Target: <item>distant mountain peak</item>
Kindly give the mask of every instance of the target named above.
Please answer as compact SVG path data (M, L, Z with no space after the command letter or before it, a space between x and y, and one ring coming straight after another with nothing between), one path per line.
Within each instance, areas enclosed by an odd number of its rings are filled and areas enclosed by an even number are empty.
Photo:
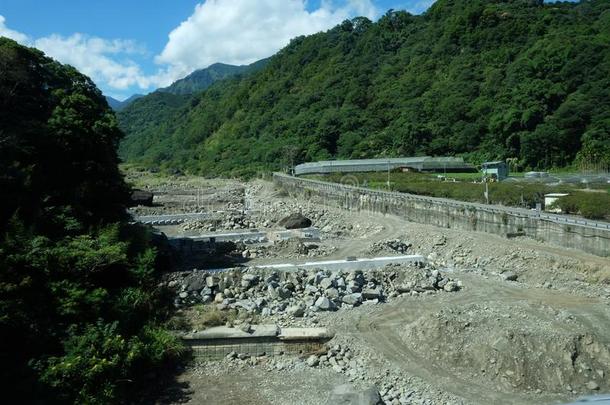
M191 94L205 90L212 84L217 81L241 74L253 72L263 68L269 59L263 59L248 65L232 65L220 62L212 64L206 68L196 70L182 79L178 80L167 87L158 89L159 92L170 93L180 95L184 95Z
M125 108L129 105L134 101L142 97L144 97L144 95L140 94L134 94L128 98L123 101L118 100L110 96L105 96L107 102L110 107L115 111L120 111Z

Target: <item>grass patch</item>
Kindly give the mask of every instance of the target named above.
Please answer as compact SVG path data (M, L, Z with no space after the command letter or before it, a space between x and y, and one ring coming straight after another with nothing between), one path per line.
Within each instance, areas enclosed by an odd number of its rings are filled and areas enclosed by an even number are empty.
M204 330L213 327L226 325L228 323L232 324L237 321L246 320L250 323L257 324L259 321L259 316L245 313L247 312L239 312L235 309L225 310L220 310L214 305L204 305L200 304L195 306L178 311L168 322L167 327L172 330L190 331L193 330Z

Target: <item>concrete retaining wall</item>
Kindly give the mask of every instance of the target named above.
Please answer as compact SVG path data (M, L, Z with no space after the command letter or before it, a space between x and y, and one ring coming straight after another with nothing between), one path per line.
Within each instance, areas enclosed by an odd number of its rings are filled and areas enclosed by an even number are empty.
M276 172L273 177L275 183L290 194L315 200L320 203L338 206L351 211L367 211L395 215L412 222L433 225L440 227L485 232L506 236L515 235L525 235L541 241L549 242L564 247L578 249L600 256L610 256L610 223L593 221L572 217L543 213L536 211L509 207L462 202L446 199L421 196L403 193L379 191L369 189L294 177Z
M332 339L334 335L324 328L279 328L274 325L254 325L251 333L242 332L238 329L223 327L212 328L205 331L185 335L181 337L185 344L192 349L193 354L197 359L216 360L221 359L232 352L255 356L265 355L270 356L311 353L321 350L328 341Z

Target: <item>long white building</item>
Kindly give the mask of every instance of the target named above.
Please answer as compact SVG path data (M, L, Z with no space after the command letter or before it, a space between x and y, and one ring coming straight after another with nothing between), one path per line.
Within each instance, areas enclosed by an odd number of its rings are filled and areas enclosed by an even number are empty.
M427 172L461 172L476 171L476 168L471 164L464 162L463 158L455 157L433 157L426 156L422 157L416 157L373 159L338 160L311 162L298 165L295 168L295 175L312 174L319 174L357 172L379 172L401 168L410 169L414 171Z

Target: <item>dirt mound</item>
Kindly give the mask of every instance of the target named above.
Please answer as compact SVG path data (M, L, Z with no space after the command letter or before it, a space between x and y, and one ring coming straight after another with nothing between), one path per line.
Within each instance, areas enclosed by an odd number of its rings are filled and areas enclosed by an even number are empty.
M502 390L532 391L539 390L546 393L578 392L610 389L610 383L607 377L610 370L610 346L604 338L591 333L585 322L579 322L571 315L545 307L533 308L524 303L494 305L492 309L484 304L472 304L456 309L445 309L430 315L422 317L406 327L402 338L419 353L440 367L471 378L488 380Z

